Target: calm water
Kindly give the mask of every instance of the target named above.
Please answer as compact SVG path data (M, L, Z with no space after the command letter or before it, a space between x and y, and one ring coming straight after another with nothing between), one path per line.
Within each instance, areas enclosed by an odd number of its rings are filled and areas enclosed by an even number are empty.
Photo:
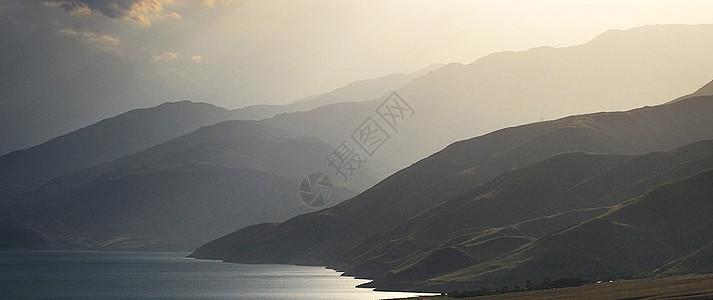
M44 299L48 298L95 299L308 299L376 299L413 296L409 293L374 292L368 289L358 289L354 287L367 281L340 276L337 272L320 267L311 267L280 265L242 265L183 258L188 253L116 252L40 252L0 252L0 299Z

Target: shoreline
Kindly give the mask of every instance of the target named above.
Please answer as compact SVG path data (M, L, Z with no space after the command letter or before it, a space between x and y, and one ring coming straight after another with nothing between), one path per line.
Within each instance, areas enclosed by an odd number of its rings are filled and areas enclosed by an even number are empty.
M713 274L691 274L665 277L655 277L643 279L622 280L581 286L555 289L481 296L460 298L456 298L445 296L419 296L404 299L426 299L435 300L458 299L499 300L509 299L520 300L571 299L684 299L713 299Z

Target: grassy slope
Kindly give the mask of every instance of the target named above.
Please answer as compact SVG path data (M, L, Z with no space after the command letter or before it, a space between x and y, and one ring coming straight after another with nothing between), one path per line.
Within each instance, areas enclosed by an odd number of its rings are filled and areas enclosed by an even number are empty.
M376 281L375 287L387 288L407 282L422 279L424 272L413 272L408 270L440 270L430 274L438 275L445 271L442 266L452 266L447 255L439 256L438 248L455 247L469 254L474 265L501 256L528 243L527 239L539 238L547 233L580 223L600 215L607 210L597 209L600 214L593 214L585 209L591 207L596 208L619 204L658 185L695 174L702 169L713 168L713 141L704 141L669 151L638 155L606 155L582 153L559 154L526 167L513 170L491 181L423 213L413 218L404 225L378 235L380 240L372 242L373 248L366 250L359 248L352 250L361 252L362 262L356 268L365 268L369 266L382 266L389 271L387 277ZM531 219L531 221L509 226L515 222ZM682 168L694 162L695 168ZM380 278L383 274L374 274L371 278ZM490 241L482 243L496 237L508 237ZM670 172L682 169L686 172Z
M625 280L609 283L595 284L576 287L497 295L458 299L496 300L503 299L541 300L560 299L635 299L713 299L713 275L690 275L673 277L632 280ZM411 299L432 300L444 300L457 299L443 296L435 297L420 297Z
M505 258L471 267L433 279L430 283L441 282L469 282L473 284L518 283L529 279L537 281L545 278L578 277L596 277L624 274L650 273L657 267L699 249L711 241L713 234L713 184L713 168L682 180L663 185L634 199L602 216L559 232L548 235L524 249Z
M668 275L699 273L697 274L708 273L713 273L713 242L700 249L666 265L658 272Z

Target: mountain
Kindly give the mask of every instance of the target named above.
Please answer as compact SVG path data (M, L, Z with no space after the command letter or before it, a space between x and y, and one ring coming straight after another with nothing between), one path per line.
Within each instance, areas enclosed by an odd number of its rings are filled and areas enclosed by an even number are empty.
M601 216L571 227L550 234L516 252L496 261L480 264L432 279L433 283L440 281L457 282L469 282L473 285L485 283L522 282L529 279L540 281L546 278L581 277L590 278L601 278L626 275L648 274L661 265L701 248L713 240L713 168L695 175L662 185L624 204Z
M150 108L133 110L96 123L25 150L16 151L0 157L0 204L20 193L28 191L51 179L64 174L113 160L188 133L203 126L210 125L227 120L239 119L256 120L271 117L280 113L313 109L320 106L343 102L373 100L385 93L400 87L407 82L442 66L436 63L413 73L399 73L368 80L357 81L328 93L301 99L287 105L258 105L230 111L210 104L186 101L164 104Z
M398 258L384 262L379 259L393 254L395 248L385 249L385 255L378 255L370 258L350 269L348 274L361 274L371 278L381 278L377 281L369 283L368 286L377 286L381 289L396 286L417 289L427 286L419 282L441 274L452 272L479 263L483 263L528 244L553 231L577 224L607 212L612 207L598 207L600 208L577 209L553 215L535 218L508 226L491 228L479 227L474 227L457 230L453 233L435 237L436 241L425 244L423 239L404 240L403 238L390 242L396 245L407 246L402 248L412 248L413 253L403 254ZM461 258L455 259L443 253L455 252L463 254ZM423 245L415 247L415 241ZM459 264L453 264L454 260ZM380 267L374 270L374 266Z
M606 208L622 203L651 189L668 182L682 179L713 167L713 141L704 141L666 152L656 152L643 155L611 155L584 153L569 153L559 154L525 167L512 170L484 184L458 196L413 218L403 225L379 235L378 241L360 245L353 251L361 253L360 265L388 265L394 271L372 285L382 287L409 285L416 281L429 279L458 269L443 270L439 273L429 273L430 277L416 278L407 275L414 269L421 269L436 262L444 263L447 258L431 254L442 248L456 248L481 259L477 263L485 263L477 249L484 247L483 241L519 238L523 242L497 252L497 256L502 256L553 231L583 222L596 216L582 214L582 212L598 211L602 214ZM530 220L525 222L538 224L539 232L532 233L525 230L499 229L520 220ZM528 279L537 280L575 276L576 270L558 277L550 276L539 277L542 270L529 266L533 270L523 282ZM503 283L504 278L483 275L494 280L477 283L487 285ZM541 218L550 215L552 227L542 223ZM431 256L431 262L414 261L423 256ZM393 245L408 241L409 247ZM484 268L499 268L490 262ZM580 237L580 244L588 241L586 237ZM597 275L581 272L583 277ZM414 287L427 285L419 281ZM563 222L564 217L569 215L569 222ZM379 257L393 258L386 261ZM561 253L569 249L563 246Z
M37 233L31 230L16 227L8 225L4 225L0 224L0 236L3 236L0 240L0 250L26 250L45 249L51 246L44 238Z
M683 148L669 153L646 153L671 149L702 140L713 139L713 97L696 97L673 103L621 112L586 114L499 130L486 135L454 143L442 150L394 174L357 196L331 208L299 216L274 226L248 227L246 231L260 231L261 239L243 239L237 232L233 241L220 243L225 249L208 244L195 251L192 257L217 259L243 263L287 263L330 266L360 277L378 278L375 284L378 288L391 287L388 282L379 285L380 276L407 267L413 262L425 259L442 244L455 243L456 238L471 238L527 221L559 214L582 217L555 222L559 224L576 224L593 215L571 211L617 205L646 190L666 182L688 176L710 164L710 143ZM486 243L471 249L492 255L492 249L514 249L539 238L540 234L517 236L493 236L493 240L477 240ZM458 248L442 252L447 257L466 257L467 251Z
M433 64L422 69L412 73L396 73L376 78L357 81L324 94L310 96L285 105L253 105L233 110L237 118L243 120L261 120L273 117L279 114L298 111L306 111L325 105L346 102L361 102L376 99L388 92L399 88L409 81L424 75L443 66L443 64Z
M713 95L713 82L710 82L692 94L695 96L704 96Z
M234 118L231 112L225 109L208 104L183 101L184 102L167 103L151 108L133 110L99 122L25 150L16 151L0 157L0 204L19 194L30 190L57 176L113 160L188 133L203 126Z
M713 273L713 241L705 246L681 258L667 264L657 271L661 274L672 275L689 274L696 273L700 274L709 273Z
M664 102L689 93L710 81L713 67L713 42L708 37L713 35L713 25L657 25L624 30L610 30L581 45L560 48L542 47L517 52L509 51L495 53L481 58L469 64L449 64L410 81L394 91L413 109L403 117L398 113L398 126L390 127L386 122L394 123L390 116L383 119L376 111L390 94L369 102L335 104L328 108L322 107L311 111L281 114L265 121L272 126L304 132L335 145L346 139L369 117L374 118L392 138L371 158L380 174L391 174L445 147L454 141L484 134L502 128L578 114L630 109Z
M6 212L5 222L34 231L58 247L63 249L142 250L181 250L192 249L235 228L258 223L281 221L298 214L316 210L302 203L297 196L300 179L311 172L326 172L326 157L334 149L318 139L267 126L256 121L226 121L217 124L203 127L191 133L110 162L64 175L51 180L40 187L15 198L10 205L3 208ZM351 187L340 183L335 178L336 190L330 206L357 193ZM363 168L363 177L368 179L368 168ZM360 184L353 180L350 185Z
M702 96L708 96L713 95L713 82L710 82L693 93L688 95L685 95L671 101L669 102L676 102L685 99L693 97Z

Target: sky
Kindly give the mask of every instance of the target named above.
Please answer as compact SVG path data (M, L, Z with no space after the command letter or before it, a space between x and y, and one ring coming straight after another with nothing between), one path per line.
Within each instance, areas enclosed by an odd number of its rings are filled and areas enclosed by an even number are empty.
M412 72L434 63L469 63L489 53L506 50L522 50L543 45L559 47L584 43L609 29L626 29L651 24L692 24L713 23L713 0L663 0L597 1L545 0L541 1L377 0L340 1L283 0L1 0L0 5L0 121L0 137L22 139L32 135L26 131L47 137L63 133L130 109L153 106L168 101L189 100L207 102L228 108L237 108L254 104L281 104L314 94L323 93L357 80L401 72Z

